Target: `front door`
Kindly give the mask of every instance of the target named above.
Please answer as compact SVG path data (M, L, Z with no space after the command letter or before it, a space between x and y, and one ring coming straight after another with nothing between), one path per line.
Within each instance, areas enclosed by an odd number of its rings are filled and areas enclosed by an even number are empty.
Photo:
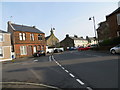
M28 56L32 56L32 46L28 46L27 52Z

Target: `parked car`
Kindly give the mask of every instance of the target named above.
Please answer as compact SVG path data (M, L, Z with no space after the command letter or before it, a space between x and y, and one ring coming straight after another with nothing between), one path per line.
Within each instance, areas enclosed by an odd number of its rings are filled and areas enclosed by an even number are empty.
M70 51L78 49L75 47L68 47L67 50L71 50Z
M33 54L34 57L39 57L43 55L44 57L46 54L44 50L40 50Z
M46 53L48 54L49 53L53 53L54 49L53 48L51 49L46 49Z
M64 52L63 51L63 50L59 48L55 48L57 49L54 49L54 53Z
M99 46L97 44L94 44L90 45L90 48L97 48Z
M84 47L82 46L78 48L78 51L87 50L91 49L89 48L91 47Z
M120 44L110 49L110 52L113 54L120 53Z

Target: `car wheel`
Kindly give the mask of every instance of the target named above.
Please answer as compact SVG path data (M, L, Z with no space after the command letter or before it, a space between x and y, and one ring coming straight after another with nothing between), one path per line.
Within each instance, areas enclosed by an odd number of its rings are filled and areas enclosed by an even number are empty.
M113 54L116 54L115 50L111 50L112 55Z
M44 55L45 56L46 56L45 52Z

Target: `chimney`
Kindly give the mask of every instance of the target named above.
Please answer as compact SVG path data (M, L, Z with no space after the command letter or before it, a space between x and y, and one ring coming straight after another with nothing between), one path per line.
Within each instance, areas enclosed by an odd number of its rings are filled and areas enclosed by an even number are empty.
M8 24L11 24L11 21L8 21Z
M69 34L66 34L66 37L69 37Z
M84 39L83 38L82 35L80 38Z
M86 35L86 39L89 39L88 35L87 37Z
M73 36L76 38L78 38L78 36L76 35Z
M33 28L36 28L36 26L33 26Z

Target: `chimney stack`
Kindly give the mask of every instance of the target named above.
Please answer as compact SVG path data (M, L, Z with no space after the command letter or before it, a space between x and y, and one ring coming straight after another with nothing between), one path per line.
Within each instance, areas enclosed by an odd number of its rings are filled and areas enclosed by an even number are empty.
M33 28L36 28L36 26L33 26Z
M66 37L69 37L69 34L66 34Z

